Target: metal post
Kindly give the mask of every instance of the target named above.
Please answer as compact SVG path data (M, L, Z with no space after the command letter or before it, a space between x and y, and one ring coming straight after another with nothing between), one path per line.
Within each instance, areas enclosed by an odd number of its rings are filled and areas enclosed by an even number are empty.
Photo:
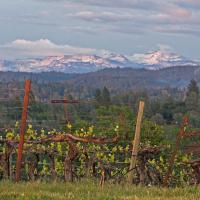
M76 104L81 103L79 101L75 100L69 100L65 97L66 98L62 99L51 100L51 103L56 104L64 104L65 119L66 123L70 123L70 116L68 112L68 105L71 104Z
M65 116L66 124L70 123L70 119L68 111L68 103L66 103L64 104L64 108ZM67 101L67 97L65 97L66 102Z
M170 159L169 163L169 167L165 177L164 176L163 185L165 188L168 184L170 178L172 174L175 161L177 153L180 147L181 143L182 136L183 138L185 134L185 129L189 122L189 120L187 116L186 117L185 116L179 132L177 136L175 145L174 150Z
M17 183L20 179L21 164L22 160L22 155L23 149L24 139L26 128L27 114L28 112L29 98L31 86L31 82L30 80L26 80L25 83L25 93L24 98L23 109L21 121L20 134L20 139L18 147L17 161L16 164L16 175L15 179Z

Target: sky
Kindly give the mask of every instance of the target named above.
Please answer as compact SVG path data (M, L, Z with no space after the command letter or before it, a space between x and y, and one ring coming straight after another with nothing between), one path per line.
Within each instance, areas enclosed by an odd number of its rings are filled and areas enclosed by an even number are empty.
M138 53L143 53L155 50L165 50L175 52L186 57L194 59L200 59L200 0L0 0L0 58L7 59L41 56L71 54L101 54L107 52L114 52L128 55L132 55Z

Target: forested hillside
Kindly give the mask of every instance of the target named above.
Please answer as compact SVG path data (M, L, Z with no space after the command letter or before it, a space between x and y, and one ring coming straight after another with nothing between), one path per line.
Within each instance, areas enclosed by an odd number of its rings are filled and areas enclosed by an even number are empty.
M20 82L25 80L26 79L30 79L39 83L52 82L57 82L65 80L67 80L74 77L76 75L74 74L68 74L57 72L45 72L37 73L19 72L10 72L12 71L4 72L0 71L0 81L3 83L8 83L13 81Z
M122 68L112 69L105 69L97 72L93 72L84 74L68 74L56 72L31 73L15 72L0 72L0 81L3 83L8 83L14 81L18 82L27 79L31 79L38 84L38 83L42 83L49 84L53 82L57 82L60 86L60 88L64 88L66 90L80 95L80 91L86 95L90 94L93 91L98 88L102 88L105 86L110 90L112 94L122 93L132 91L144 89L153 89L153 90L167 87L174 88L184 88L190 81L190 80L194 79L198 82L200 82L200 68L196 66L179 66L158 70L154 70L136 69L128 68L120 69Z
M199 94L198 89L195 89L195 93L188 93L187 90L198 87L198 83L200 82L199 74L200 72L198 67L190 66L183 67L176 67L153 71L142 69L132 69L128 68L124 69L107 69L96 72L85 74L67 74L54 72L38 73L4 72L0 72L0 82L1 98L9 98L9 100L1 103L1 111L12 105L16 107L20 107L23 96L22 91L20 94L12 91L23 87L24 81L26 79L32 79L31 102L32 108L29 109L33 112L32 116L41 118L45 116L45 118L63 118L63 109L62 105L52 108L51 99L61 99L65 98L86 101L88 100L93 101L88 107L89 104L80 104L80 106L74 105L76 106L70 105L72 115L77 115L91 110L92 116L88 115L88 117L94 118L94 113L93 111L96 104L103 105L113 105L128 106L132 108L134 112L137 110L137 103L139 99L144 99L146 103L146 112L147 116L161 123L173 123L177 120L180 121L182 116L186 113L190 111L191 121L194 117L195 121L194 124L198 125ZM15 115L11 114L4 118L7 122L11 119L15 120L19 118L19 109L16 108ZM187 88L191 80L194 80L191 87L188 89ZM57 108L57 113L53 110Z

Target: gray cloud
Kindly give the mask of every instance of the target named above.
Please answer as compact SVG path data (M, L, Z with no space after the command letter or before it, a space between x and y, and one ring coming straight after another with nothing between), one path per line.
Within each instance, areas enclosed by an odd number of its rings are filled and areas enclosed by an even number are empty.
M127 21L132 20L134 19L134 15L127 13L117 13L105 11L103 12L85 11L81 11L83 12L79 12L72 14L69 15L69 16L84 20L88 21L101 22L112 22Z
M142 0L144 1L137 0L100 0L77 0L76 3L80 3L84 5L97 6L109 7L116 8L121 8L138 9L145 9L152 8L156 9L161 6L160 5L159 0Z
M154 31L155 30L157 32L171 34L186 35L193 35L197 37L200 37L200 32L199 28L198 30L196 29L184 27L170 26L166 27L155 27Z
M14 41L18 38L23 38L34 41L40 40L40 38L47 38L60 44L56 51L52 51L52 53L59 53L62 49L66 49L65 43L75 44L78 46L91 46L98 49L99 48L116 49L125 53L137 50L137 45L144 45L139 50L144 50L159 43L170 44L175 43L175 47L182 51L182 46L190 43L190 50L191 54L196 52L199 47L196 41L199 37L200 29L200 1L196 0L106 0L19 0L19 2L11 1L3 1L0 8L0 21L1 33L0 42L8 45L9 41ZM4 46L1 45L1 53L10 51L14 54L14 47ZM17 48L16 54L23 51L26 52L27 50ZM185 39L187 35L188 40Z
M176 26L185 25L193 25L193 29L197 30L200 23L200 11L192 8L200 4L195 0L168 0L164 1L158 0L95 0L61 0L57 1L53 0L39 0L45 2L56 2L64 7L66 10L65 20L69 18L78 22L72 29L90 34L96 34L95 32L96 24L103 27L98 29L101 31L107 30L115 32L124 33L139 33L143 30L147 31L150 29L153 31L157 32L156 27L160 26L160 30L165 30L166 25L170 26L178 25ZM89 26L92 28L84 28L84 26L80 25L81 21L90 22ZM192 35L197 31L186 31L185 34ZM110 24L110 28L105 28L105 23ZM175 29L172 26L170 29L171 30ZM165 32L160 31L160 35Z

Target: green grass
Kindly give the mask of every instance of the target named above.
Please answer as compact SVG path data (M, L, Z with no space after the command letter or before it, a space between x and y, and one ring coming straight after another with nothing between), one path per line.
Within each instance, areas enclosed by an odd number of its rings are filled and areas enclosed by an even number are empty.
M0 200L169 200L200 200L200 187L176 188L172 189L151 187L146 187L123 185L119 185L105 184L103 188L100 188L98 184L91 182L86 181L73 183L60 183L56 182L48 183L41 182L23 183L15 183L0 181Z

